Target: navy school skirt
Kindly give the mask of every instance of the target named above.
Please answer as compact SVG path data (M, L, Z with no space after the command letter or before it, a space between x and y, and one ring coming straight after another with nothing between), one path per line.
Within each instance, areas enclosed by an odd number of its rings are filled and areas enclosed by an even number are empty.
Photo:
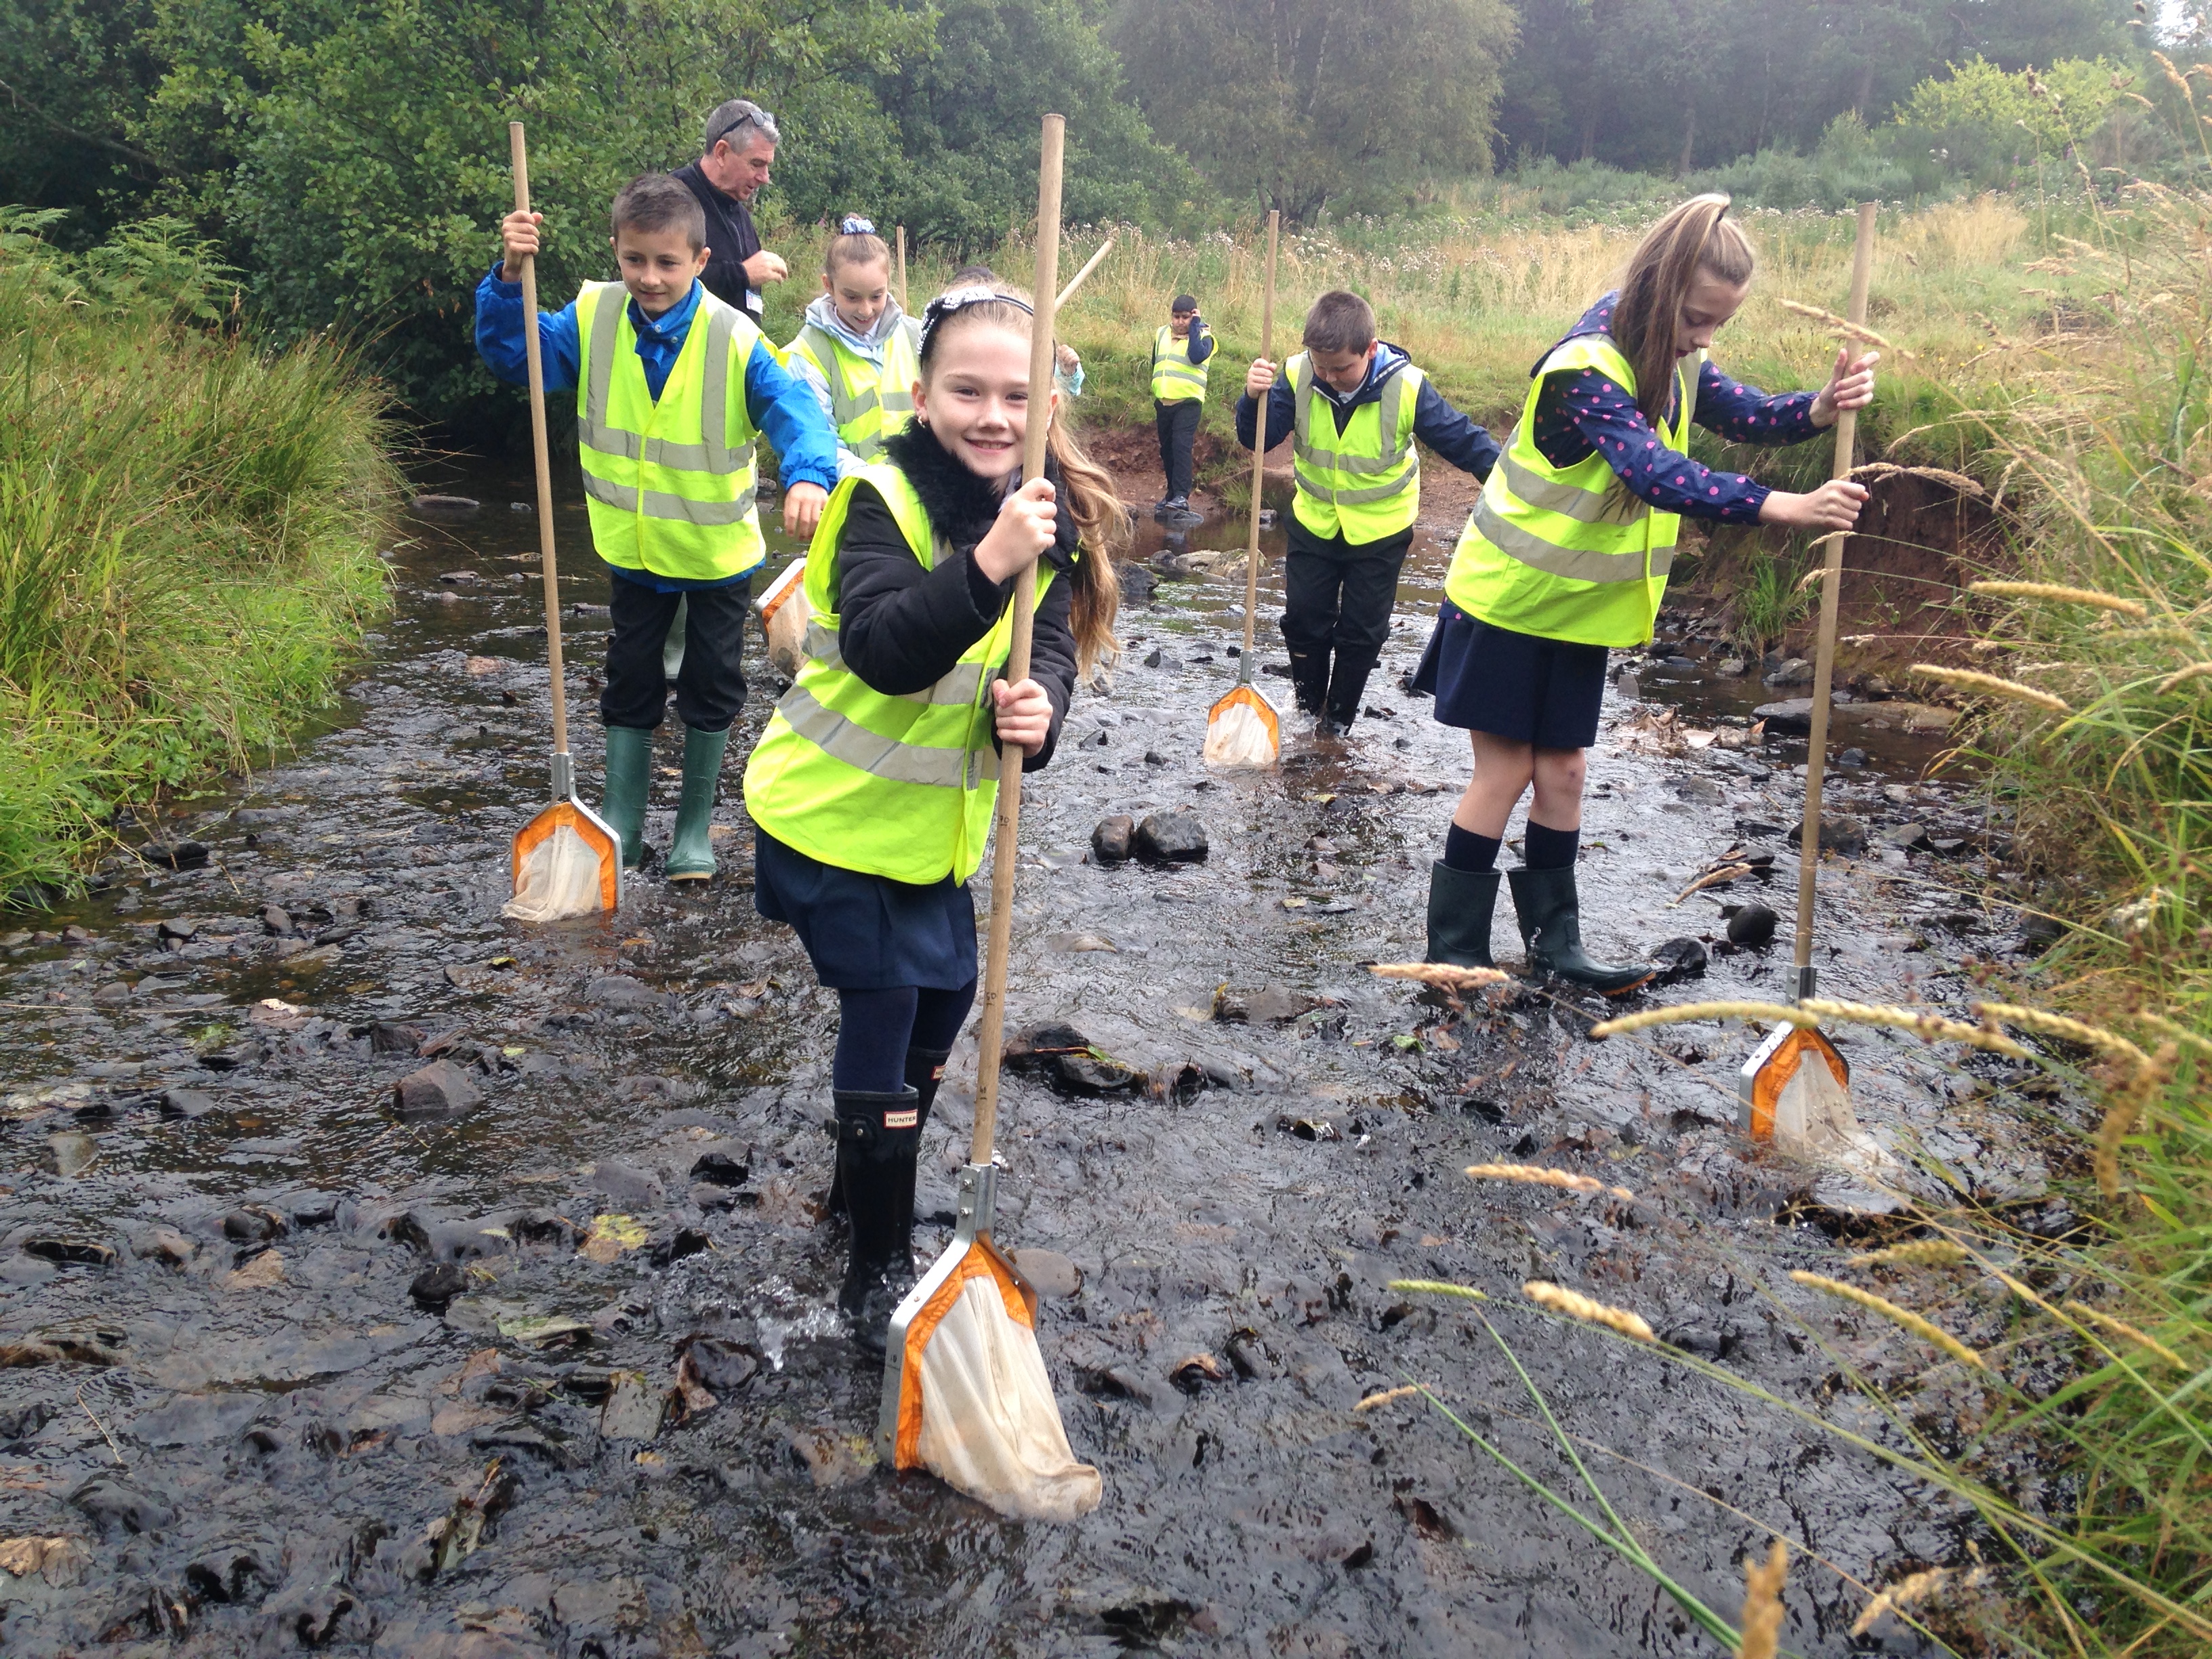
M957 990L976 980L978 959L974 904L967 886L950 878L927 885L912 884L822 863L756 829L755 907L764 918L789 924L798 933L823 986L836 989L875 990L904 987Z
M1435 696L1437 722L1546 749L1583 749L1592 745L1597 734L1608 649L1601 646L1561 641L1504 629L1467 616L1446 601L1410 689Z

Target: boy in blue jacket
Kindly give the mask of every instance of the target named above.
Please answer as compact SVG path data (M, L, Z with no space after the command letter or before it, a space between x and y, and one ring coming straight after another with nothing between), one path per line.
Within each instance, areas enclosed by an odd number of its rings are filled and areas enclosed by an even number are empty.
M1365 685L1387 638L1401 567L1410 547L1420 497L1417 439L1455 466L1486 480L1501 447L1485 429L1448 403L1401 349L1376 338L1374 313L1364 299L1346 291L1321 295L1304 320L1302 351L1289 359L1279 380L1275 365L1263 358L1252 363L1234 414L1239 443L1253 447L1260 398L1267 401L1264 449L1291 437L1296 489L1285 570L1286 603L1282 621L1296 701L1325 736L1347 732L1358 713Z
M706 881L715 872L708 831L727 734L746 695L741 659L751 574L766 553L757 509L757 441L764 436L781 458L786 532L810 537L837 474L836 439L810 390L787 374L748 315L708 294L698 279L708 259L702 210L688 188L666 174L636 178L614 200L611 239L622 281L585 283L575 302L536 319L547 391L577 389L580 452L595 549L611 572L612 627L600 710L606 730L606 790L601 814L622 837L624 864L640 866L653 733L664 717L669 685L662 653L679 604L686 610L682 663L675 672L676 712L686 728L682 790L665 871L672 881ZM519 261L538 252L541 215L515 211L502 221L503 258L477 288L476 334L480 356L503 381L527 384Z

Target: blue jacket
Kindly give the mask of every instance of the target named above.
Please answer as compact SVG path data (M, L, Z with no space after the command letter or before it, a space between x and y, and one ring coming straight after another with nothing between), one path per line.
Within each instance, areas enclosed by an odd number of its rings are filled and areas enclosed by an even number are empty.
M836 437L809 389L784 370L763 337L746 361L745 387L748 416L780 456L782 484L812 483L830 490L837 482ZM479 354L500 380L516 385L527 384L526 345L522 333L521 286L500 280L496 264L477 289L476 340ZM658 319L646 319L632 300L629 313L649 391L658 399L696 314L702 289L696 280L688 296ZM574 390L580 374L581 343L573 301L556 313L540 312L537 321L547 392Z
M1414 410L1413 434L1447 463L1486 480L1503 449L1485 428L1449 404L1425 376ZM1340 394L1316 378L1316 392L1334 410L1338 433L1343 433L1352 410L1364 404L1379 401L1384 382L1410 359L1403 350L1386 342L1380 342L1360 389L1350 394ZM1287 378L1279 374L1268 395L1266 447L1271 448L1291 434L1295 422L1295 398ZM1249 392L1241 392L1234 409L1237 441L1247 449L1252 448L1258 408Z

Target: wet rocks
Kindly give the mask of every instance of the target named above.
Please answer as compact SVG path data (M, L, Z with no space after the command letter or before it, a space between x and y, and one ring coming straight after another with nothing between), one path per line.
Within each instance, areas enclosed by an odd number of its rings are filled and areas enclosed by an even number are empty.
M285 1218L266 1206L248 1204L231 1212L223 1219L222 1229L225 1237L237 1243L255 1243L275 1239L289 1231Z
M294 919L282 905L272 902L264 906L260 914L261 923L266 934L277 937L289 937L298 931Z
M622 1209L650 1210L660 1207L665 1200L665 1190L659 1179L650 1172L618 1159L608 1158L598 1161L591 1178L593 1188Z
M480 510L481 502L476 498L459 495L425 493L412 497L409 503L410 509L421 516L436 519L454 519L473 515Z
M678 1346L678 1388L687 1395L687 1409L702 1408L690 1395L690 1389L703 1388L719 1401L729 1397L755 1377L760 1368L757 1356L738 1341L727 1338L695 1334L684 1339Z
M47 1136L47 1142L56 1173L64 1178L72 1178L89 1170L100 1157L100 1144L94 1137L79 1131L68 1131Z
M417 1274L409 1285L410 1297L428 1312L443 1315L451 1302L466 1291L468 1281L466 1270L457 1263L437 1263Z
M1926 826L1919 823L1909 823L1885 827L1876 831L1875 838L1881 846L1907 851L1927 851L1931 849L1931 839Z
M210 861L210 850L205 843L195 840L179 839L174 841L150 840L139 847L138 854L146 862L179 871L204 867Z
M483 1102L483 1093L465 1071L449 1060L440 1059L407 1075L394 1084L394 1106L401 1119L414 1119L457 1116Z
M216 1097L204 1091L189 1089L175 1088L162 1091L157 1098L161 1116L169 1120L192 1120L204 1116L216 1109L218 1103Z
M1728 917L1726 925L1727 937L1731 944L1746 948L1761 948L1771 943L1776 933L1779 919L1776 912L1765 904L1748 903L1738 908Z
M1139 1081L1139 1073L1098 1050L1081 1032L1065 1024L1047 1024L1025 1027L1008 1040L1002 1054L1005 1064L1039 1073L1069 1093L1096 1095L1122 1091Z
M867 1477L878 1461L867 1437L828 1425L793 1429L787 1434L787 1443L796 1461L808 1471L817 1488L829 1489L848 1486Z
M1863 820L1850 815L1824 815L1820 827L1819 843L1820 851L1844 857L1853 857L1863 853L1868 845L1868 830Z
M1206 1387L1232 1382L1236 1377L1232 1368L1211 1352L1200 1352L1186 1355L1169 1367L1170 1382L1185 1395L1196 1395Z
M113 1246L95 1241L60 1237L34 1237L25 1240L20 1247L25 1255L59 1265L82 1265L103 1268L112 1267L118 1256Z
M173 1523L175 1511L119 1476L104 1474L93 1476L70 1493L67 1501L98 1523L104 1535L112 1536L118 1531L132 1535L159 1532Z
M1837 757L1837 764L1844 767L1863 768L1868 764L1869 757L1864 749L1851 745L1841 750Z
M1651 960L1662 969L1656 983L1671 984L1690 977L1701 976L1710 965L1710 956L1703 942L1694 937L1680 936L1664 942L1652 952Z
M1206 828L1195 814L1185 810L1149 815L1136 827L1132 846L1137 858L1147 863L1167 864L1204 860L1208 855L1209 847Z
M586 1000L599 1006L626 1012L643 1011L659 1007L663 999L645 983L629 975L611 975L593 979L586 988Z
M1071 1259L1059 1252L1039 1249L1026 1249L1013 1252L1014 1267L1041 1298L1057 1299L1073 1296L1081 1285L1081 1273Z
M1808 684L1813 678L1814 665L1807 659L1801 658L1791 658L1786 659L1771 672L1762 677L1763 683L1770 686L1781 687Z
M1103 866L1126 862L1132 855L1135 825L1133 818L1127 815L1116 815L1103 820L1095 827L1090 840L1093 861Z
M723 1188L741 1188L750 1180L750 1171L747 1165L720 1152L708 1152L696 1159L689 1172L689 1180Z
M1121 599L1125 604L1139 605L1150 603L1157 588L1158 578L1152 570L1141 563L1122 562L1115 563L1115 571L1120 584Z
M617 1373L600 1413L599 1431L602 1438L611 1441L649 1442L659 1434L666 1404L665 1395L650 1386L642 1373L633 1370Z
M1260 1024L1285 1023L1326 1004L1326 998L1281 986L1270 986L1252 993L1233 993L1224 986L1217 989L1212 1012L1213 1019L1220 1023Z
M235 1270L225 1276L223 1282L227 1289L239 1291L276 1288L285 1283L284 1258L280 1251L271 1246L248 1256Z

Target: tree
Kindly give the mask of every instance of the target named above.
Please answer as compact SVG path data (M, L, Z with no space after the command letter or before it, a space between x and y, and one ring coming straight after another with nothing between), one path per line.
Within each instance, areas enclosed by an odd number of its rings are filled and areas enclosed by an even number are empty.
M848 149L833 156L816 193L831 204L865 204L879 221L902 220L939 243L968 251L987 245L1033 216L1041 117L1054 110L1068 118L1063 215L1068 222L1158 222L1193 192L1196 179L1182 156L1158 144L1123 90L1121 66L1084 0L945 0L937 9L937 33L947 49L908 58L872 82L898 135L895 145Z
M1223 189L1305 223L1354 186L1408 179L1426 171L1486 172L1503 64L1512 50L1517 25L1504 0L1127 0L1113 30L1139 103L1158 133L1182 149Z

